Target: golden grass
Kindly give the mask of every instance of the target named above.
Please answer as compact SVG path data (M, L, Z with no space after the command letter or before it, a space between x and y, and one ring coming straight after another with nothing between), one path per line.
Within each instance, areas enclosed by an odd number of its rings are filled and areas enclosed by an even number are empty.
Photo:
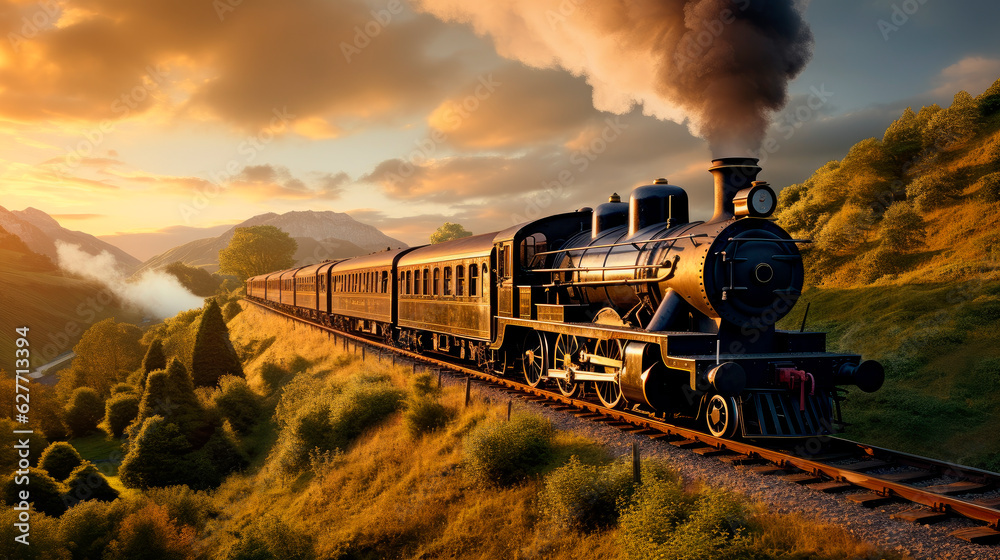
M544 479L536 478L510 488L485 488L463 473L463 439L474 426L485 421L502 419L506 413L506 402L486 402L478 397L465 409L463 385L444 386L439 400L457 413L445 428L416 439L408 434L399 415L369 431L344 452L315 457L307 471L295 477L283 476L271 458L254 471L230 477L213 495L222 515L208 523L206 541L217 543L233 538L233 532L268 514L277 515L295 531L312 536L317 558L453 558L474 559L533 558L570 559L581 558L624 559L616 528L588 535L557 528L540 516L538 502ZM276 332L284 333L266 350L244 366L251 384L263 392L263 383L256 376L265 361L289 363L298 354L312 365L302 374L315 380L319 388L329 378L377 372L387 374L396 386L410 386L411 366L379 364L369 352L368 362L345 359L340 346L316 330L300 326L293 330L284 320L245 304L245 310L228 325L238 347ZM768 514L760 506L758 515L765 529L758 539L762 550L788 550L791 558L895 558L899 556L876 556L874 547L860 543L840 529L807 521L800 517ZM573 454L593 463L610 462L611 456L602 445L571 433L559 432L555 439L555 465L562 464Z

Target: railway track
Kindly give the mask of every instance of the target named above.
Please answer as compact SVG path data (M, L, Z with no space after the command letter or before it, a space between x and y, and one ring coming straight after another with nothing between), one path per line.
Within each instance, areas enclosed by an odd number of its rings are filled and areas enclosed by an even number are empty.
M915 508L895 513L893 517L921 524L935 523L955 516L977 521L982 525L954 531L951 535L974 544L1000 545L1000 474L833 437L815 437L786 442L779 448L720 438L641 413L606 408L592 402L568 397L556 392L477 370L434 357L405 350L364 337L337 330L246 298L248 303L340 338L345 346L351 342L364 353L367 348L393 353L429 367L436 367L486 383L523 399L657 440L766 475L778 476L825 493L844 493L849 500L866 507L875 507L894 502L909 502Z

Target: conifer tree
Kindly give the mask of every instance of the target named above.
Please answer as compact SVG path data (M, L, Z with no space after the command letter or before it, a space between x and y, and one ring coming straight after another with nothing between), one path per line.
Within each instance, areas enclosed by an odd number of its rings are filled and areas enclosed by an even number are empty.
M217 385L220 378L225 375L244 375L238 356L230 339L228 329L223 319L219 306L212 298L206 306L195 340L192 359L192 377L195 385L213 387Z
M159 487L189 483L196 470L193 464L186 457L191 450L190 444L175 424L165 420L163 416L155 415L144 420L135 440L131 445L119 468L119 476L124 485L131 488L142 488ZM150 381L165 375L155 371L150 377Z
M164 355L162 340L157 337L150 345L142 362L143 374L141 378L141 384L140 388L144 386L147 377L150 372L161 369L165 369L167 365L165 354Z

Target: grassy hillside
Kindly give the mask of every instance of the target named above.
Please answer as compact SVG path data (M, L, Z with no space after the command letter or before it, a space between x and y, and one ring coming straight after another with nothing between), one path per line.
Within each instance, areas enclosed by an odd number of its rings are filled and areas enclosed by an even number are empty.
M908 109L886 132L881 140L873 138L858 142L842 160L828 163L805 182L783 189L777 220L795 236L816 241L804 251L808 288L793 313L778 326L798 329L807 302L812 302L807 328L827 331L832 349L854 352L882 361L887 367L887 383L877 394L869 395L854 391L844 408L846 419L853 424L845 435L863 441L1000 471L1000 326L1000 80L976 99L961 91L947 110L933 105L915 113Z
M123 309L116 299L93 282L65 276L46 258L29 251L13 237L6 237L0 232L0 304L0 368L13 372L15 327L28 326L34 365L41 365L57 355L71 350L82 334L90 325L110 316L126 321L139 322L141 315L138 311Z

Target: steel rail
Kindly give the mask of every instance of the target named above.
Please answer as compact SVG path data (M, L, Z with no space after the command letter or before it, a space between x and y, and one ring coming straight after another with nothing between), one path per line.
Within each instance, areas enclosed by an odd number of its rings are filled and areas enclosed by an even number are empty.
M763 459L785 470L795 469L814 475L827 477L833 481L849 483L888 498L893 497L928 507L937 512L951 513L986 523L992 529L1000 529L1000 509L937 493L851 469L851 465L837 466L806 456L802 456L745 442L718 438L690 428L679 426L633 412L606 408L593 402L567 397L559 393L543 389L436 358L399 348L374 340L328 327L250 299L244 300L264 309L356 342L390 351L410 359L454 371L508 389L575 409L580 413L601 415L600 421L625 422L656 439L671 437L714 448L719 451L742 455L749 459ZM941 473L954 473L1000 486L1000 474L938 460L880 448L832 436L821 436L825 439L852 448L861 456L872 458L879 456L913 466L937 470Z

